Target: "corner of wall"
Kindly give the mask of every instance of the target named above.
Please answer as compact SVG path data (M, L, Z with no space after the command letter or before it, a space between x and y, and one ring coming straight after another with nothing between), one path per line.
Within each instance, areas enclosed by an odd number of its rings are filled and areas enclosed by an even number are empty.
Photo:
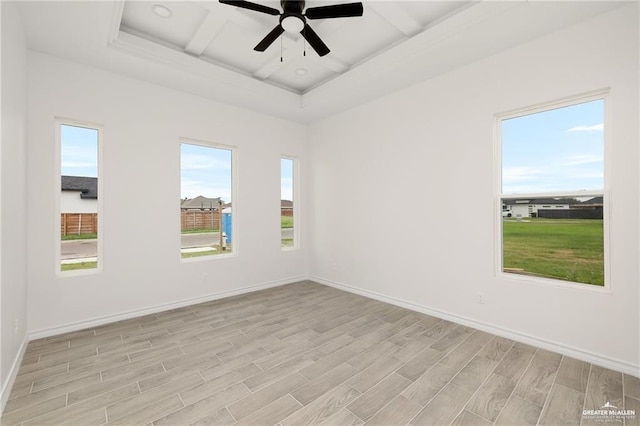
M26 114L27 94L26 67L27 46L20 13L16 2L0 2L0 105L0 231L2 235L0 247L0 412L4 409L28 343L27 336L26 225L24 214L26 207L27 180L26 167Z

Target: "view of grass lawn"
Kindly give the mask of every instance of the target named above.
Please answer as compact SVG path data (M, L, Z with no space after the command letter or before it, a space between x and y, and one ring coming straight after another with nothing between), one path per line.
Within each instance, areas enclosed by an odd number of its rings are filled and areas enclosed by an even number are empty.
M207 251L187 252L182 252L181 255L182 258L190 258L206 256L229 253L228 251L210 250L205 250Z
M94 233L88 233L86 234L70 234L62 236L61 239L63 241L71 240L92 239L96 239L98 234Z
M95 261L91 261L89 262L69 263L65 263L61 264L61 271L68 271L86 269L93 269L97 268L97 262Z
M196 229L182 230L181 233L184 234L188 234L205 233L218 232L218 228L194 228Z
M504 219L503 224L503 269L508 269L512 272L528 274L569 281L604 286L604 262L603 221L582 219L532 219L520 222Z
M292 228L293 226L294 218L290 216L281 216L281 228Z

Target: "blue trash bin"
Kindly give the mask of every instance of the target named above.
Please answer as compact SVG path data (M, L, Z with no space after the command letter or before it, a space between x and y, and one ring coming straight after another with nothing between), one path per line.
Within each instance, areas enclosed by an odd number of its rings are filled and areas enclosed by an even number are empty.
M231 208L226 208L222 210L222 230L226 235L227 243L232 243L232 215Z

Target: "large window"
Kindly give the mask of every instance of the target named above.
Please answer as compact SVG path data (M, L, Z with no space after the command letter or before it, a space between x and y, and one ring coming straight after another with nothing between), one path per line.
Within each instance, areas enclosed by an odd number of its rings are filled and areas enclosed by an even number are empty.
M281 246L283 249L296 247L297 243L296 232L296 222L295 207L296 202L294 192L296 188L295 178L296 160L288 157L282 157L281 161Z
M212 146L190 141L182 141L181 146L181 190L180 211L181 233L181 258L189 258L232 253L235 240L232 199L232 171L233 147Z
M101 251L100 241L98 237L101 231L101 185L99 185L99 149L101 137L101 129L97 126L83 125L58 119L56 123L56 133L60 154L60 184L57 190L59 197L59 212L60 228L59 257L59 271L97 270Z
M606 228L605 153L605 93L536 108L498 116L499 143L501 163L498 207L501 232L499 269L504 273L599 286L605 286L605 232Z

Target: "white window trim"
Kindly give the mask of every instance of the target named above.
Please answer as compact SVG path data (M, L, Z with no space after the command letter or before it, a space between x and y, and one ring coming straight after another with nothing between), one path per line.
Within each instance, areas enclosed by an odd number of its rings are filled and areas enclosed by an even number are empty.
M180 136L178 148L184 143L187 144L196 145L208 148L213 148L227 150L231 151L231 180L232 202L233 215L232 224L233 250L227 253L210 255L187 258L183 258L181 254L181 244L179 244L178 251L181 263L189 263L233 258L239 256L240 239L238 217L239 208L238 157L238 149L236 146L188 138ZM178 241L180 241L181 230L179 212L178 213L177 227L178 235ZM182 163L180 154L178 179L181 180L181 173ZM180 192L181 184L181 181L178 187ZM181 198L181 194L179 193L177 198Z
M300 210L299 206L300 194L299 188L300 184L299 168L300 169L298 156L288 155L283 154L280 159L292 160L293 164L292 178L293 192L293 215L294 219L293 236L293 245L290 247L280 247L283 252L299 250L300 246ZM282 170L280 170L280 175L282 178Z
M54 190L56 195L55 200L56 221L55 254L55 269L57 277L70 277L84 275L90 275L102 273L104 269L103 242L104 240L104 221L103 162L103 146L104 126L100 124L75 120L66 118L57 117L54 119L55 133L55 158L57 159L55 167ZM62 240L60 230L61 204L61 177L62 173L61 160L61 153L62 149L61 142L61 128L63 125L86 128L96 130L98 134L97 149L98 165L97 189L98 193L97 206L98 221L97 248L97 267L93 268L64 271L61 270L61 248Z
M613 284L611 278L611 246L610 242L611 230L611 204L612 192L610 186L610 181L612 150L610 137L611 131L610 88L599 90L527 107L496 114L494 118L494 263L494 271L497 278L545 287L551 286L555 287L607 294L613 294ZM501 122L504 120L588 102L597 100L604 100L604 130L603 134L604 152L604 189L595 191L575 191L532 193L502 193L502 155ZM561 280L508 273L502 270L503 241L502 228L502 199L521 196L539 198L563 196L598 196L603 195L603 238L604 260L604 282L603 286Z

